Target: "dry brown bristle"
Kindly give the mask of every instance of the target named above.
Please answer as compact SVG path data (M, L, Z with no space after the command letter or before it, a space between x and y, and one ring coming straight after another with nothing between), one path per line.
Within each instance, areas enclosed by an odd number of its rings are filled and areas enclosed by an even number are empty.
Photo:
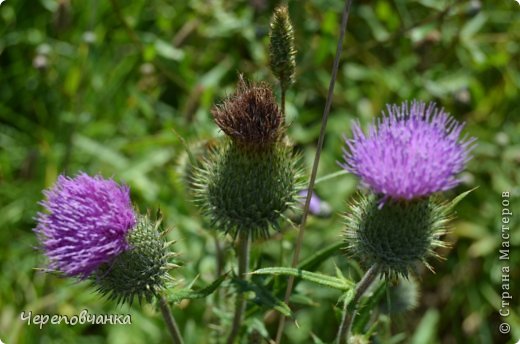
M240 75L239 80L236 92L228 98L222 103L214 107L211 112L217 125L235 142L249 146L262 146L269 145L279 140L282 136L284 124L283 116L277 105L275 97L269 85L263 83L255 84L248 84Z

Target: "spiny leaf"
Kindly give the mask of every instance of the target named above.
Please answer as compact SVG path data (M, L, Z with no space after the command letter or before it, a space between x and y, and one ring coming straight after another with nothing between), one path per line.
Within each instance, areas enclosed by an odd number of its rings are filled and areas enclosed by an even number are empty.
M189 289L183 289L175 292L168 296L168 300L175 303L185 299L195 299L204 298L208 296L214 292L220 285L224 281L228 274L224 274L209 285L203 288L195 290Z
M256 270L250 274L269 275L280 275L293 276L301 278L304 280L336 289L344 291L352 289L354 285L353 281L348 280L312 272L307 271L299 269L282 267L272 267Z
M265 307L276 310L287 317L293 317L292 313L289 307L281 300L275 296L268 290L264 287L254 281L250 282L236 279L233 281L238 287L241 292L254 292L255 294L254 302Z
M311 270L315 269L318 265L339 251L340 248L345 245L343 241L338 241L320 250L314 254L308 257L301 261L297 268L304 270Z
M302 270L311 271L317 268L319 264L320 264L332 256L336 253L338 253L340 248L344 245L343 241L339 241L332 244L320 250L314 254L304 259L298 264L297 268ZM264 284L268 285L272 282L272 278L269 276ZM282 287L285 288L285 286Z

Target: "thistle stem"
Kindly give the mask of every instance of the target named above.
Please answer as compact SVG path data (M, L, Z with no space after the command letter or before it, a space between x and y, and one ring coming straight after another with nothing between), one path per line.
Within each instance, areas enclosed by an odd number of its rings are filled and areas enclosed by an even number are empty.
M238 236L237 250L238 262L238 278L241 280L246 280L246 275L248 271L249 264L250 248L250 244L251 240L249 231L239 231ZM246 306L245 299L243 293L237 293L237 299L235 305L235 311L232 324L231 331L227 340L227 344L233 344L235 341L239 332L242 322L243 314L245 310Z
M213 236L215 244L216 256L216 275L221 277L223 269L224 265L224 259L221 245L220 244L219 240L216 234L213 235Z
M167 327L171 336L173 344L182 344L184 343L176 322L173 316L170 311L169 307L165 298L162 295L159 300L159 304L161 312L163 316Z
M352 327L353 321L355 317L357 309L357 305L360 299L366 291L371 285L377 276L379 272L379 267L376 263L367 270L365 274L356 287L354 295L352 299L344 304L343 315L342 321L337 335L337 344L342 344L346 342L350 336Z
M332 101L336 79L339 67L339 63L343 47L343 41L345 36L352 0L345 0L345 6L342 14L340 35L338 39L336 54L334 59L330 82L325 106L323 114L319 138L315 157L309 182L308 189L301 222L299 227L299 231L291 265L293 268L297 266L298 262L304 235L304 230L310 205L311 198L315 182L322 149L323 147L324 138ZM278 326L275 343L279 344L285 327L285 316L281 315ZM290 276L288 282L284 300L286 304L289 302L293 287L295 278L294 276Z
M286 88L282 86L281 87L281 111L284 116L285 116L285 111L286 105L285 107L286 99Z

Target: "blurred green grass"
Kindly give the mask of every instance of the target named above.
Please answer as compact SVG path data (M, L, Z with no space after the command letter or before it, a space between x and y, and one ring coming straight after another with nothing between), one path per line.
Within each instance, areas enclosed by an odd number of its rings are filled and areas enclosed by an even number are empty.
M184 149L173 129L190 142L219 135L209 113L210 106L233 90L238 71L255 80L275 81L268 70L268 23L276 1L229 1L149 2L41 0L36 2L7 0L0 7L0 339L7 343L133 343L166 341L166 333L158 313L148 306L118 307L102 300L86 285L34 270L46 264L41 254L34 249L37 242L32 230L43 188L51 186L60 173L74 174L80 170L114 177L131 185L133 198L140 210L161 208L172 230L171 235L185 265L173 273L184 284L197 277L206 284L216 278L214 237L205 230L176 172L176 163ZM453 246L443 253L447 261L433 261L436 273L421 273L422 296L419 309L392 324L393 333L405 333L406 343L500 343L520 339L519 295L513 300L512 315L507 318L514 330L511 338L498 334L501 274L499 262L501 195L504 190L512 193L511 253L511 291L518 291L520 228L517 214L520 209L520 94L520 7L513 1L454 1L354 0L318 177L337 171L344 133L348 135L353 118L368 124L388 103L414 98L437 101L458 119L467 122L466 132L480 140L460 186L453 193L480 186L458 206L458 217L448 238ZM297 81L286 97L289 132L309 169L312 163L336 45L342 1L309 0L289 2L297 41ZM327 342L333 339L338 322L333 311L338 294L301 283L296 292L312 299L315 305L298 308L299 329L292 324L287 327L287 343L311 343L310 331ZM332 219L310 219L302 257L338 240L342 230L340 215L356 187L356 178L346 175L319 184L316 191L335 209ZM183 304L173 310L188 343L215 343L220 331L209 325L218 313L212 297ZM29 327L19 319L21 311L75 315L86 307L92 313L132 313L133 325ZM296 232L288 229L282 237L253 246L264 267L290 261ZM334 275L334 264L349 274L349 261L339 255L321 265L320 270ZM285 247L285 257L279 257L279 240Z

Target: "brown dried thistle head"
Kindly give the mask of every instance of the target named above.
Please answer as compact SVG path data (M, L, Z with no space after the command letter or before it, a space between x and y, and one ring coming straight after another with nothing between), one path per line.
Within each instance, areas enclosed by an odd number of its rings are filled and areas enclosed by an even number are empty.
M246 82L240 74L236 92L221 103L213 108L211 112L216 123L224 133L228 136L236 143L250 147L265 147L277 142L283 137L284 127L284 119L283 115L279 109L274 95L269 85L263 83L255 84Z

